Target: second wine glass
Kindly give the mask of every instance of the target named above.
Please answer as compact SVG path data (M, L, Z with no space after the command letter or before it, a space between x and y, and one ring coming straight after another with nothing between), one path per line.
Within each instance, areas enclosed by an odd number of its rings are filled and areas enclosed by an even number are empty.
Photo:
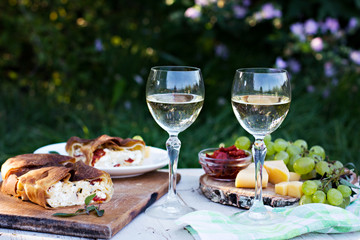
M232 104L233 110L237 119L243 128L249 133L254 136L255 140L252 149L253 156L255 164L255 196L253 204L250 209L246 214L234 214L234 219L244 223L255 224L270 224L280 217L267 211L263 204L262 195L262 172L266 151L266 146L263 140L266 135L270 134L280 126L289 111L291 99L291 91L290 82L286 70L266 68L251 68L247 69L240 69L236 70L232 90Z
M181 144L178 134L186 129L195 121L201 110L203 105L205 91L200 69L193 67L171 66L160 66L151 68L146 87L146 101L151 114L159 126L163 128L169 135L166 145L169 158L169 185L166 203L160 205L151 207L146 210L147 214L154 217L168 219L174 219L179 217L194 210L190 207L186 206L178 197L176 191L176 175L178 160Z

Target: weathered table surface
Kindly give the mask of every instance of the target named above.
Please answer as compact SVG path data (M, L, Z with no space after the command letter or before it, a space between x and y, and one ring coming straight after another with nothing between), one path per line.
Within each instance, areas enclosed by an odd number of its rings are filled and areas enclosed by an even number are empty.
M163 239L180 240L195 239L183 227L175 224L173 220L160 220L149 217L143 213L142 213L113 237L112 240L125 239L129 239L134 240L139 239L156 240ZM222 205L211 201L202 194L199 188L199 177L204 173L202 169L179 169L178 172L182 175L180 183L177 186L177 190L182 199L189 205L199 210L208 210L219 211L226 215L230 215L238 211L238 209L234 207ZM0 240L51 240L55 239L78 240L84 240L88 238L81 238L34 232L0 228ZM360 239L360 232L355 233L337 234L308 234L297 237L296 240L303 239L321 240L334 239ZM166 197L163 197L154 204L158 204L164 201Z

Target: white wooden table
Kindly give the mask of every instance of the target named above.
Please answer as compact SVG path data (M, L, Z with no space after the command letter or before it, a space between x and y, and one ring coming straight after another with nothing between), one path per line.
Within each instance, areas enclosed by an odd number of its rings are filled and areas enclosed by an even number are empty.
M175 224L173 220L161 220L152 218L142 213L113 237L112 240L127 239L135 240L139 239L154 240L159 240L163 239L172 240L182 240L195 239L183 227ZM212 202L203 196L199 188L199 177L204 173L202 169L179 169L178 171L182 176L180 183L177 186L177 192L187 204L199 210L210 210L222 212L223 214L230 215L238 211L236 207L226 206ZM78 240L84 240L88 238L82 238L49 234L0 228L0 240L51 240L55 239ZM337 234L308 234L297 237L296 240L303 239L315 239L319 240L338 239L353 239L360 240L360 232L355 233ZM154 204L158 204L164 201L166 197L163 197Z

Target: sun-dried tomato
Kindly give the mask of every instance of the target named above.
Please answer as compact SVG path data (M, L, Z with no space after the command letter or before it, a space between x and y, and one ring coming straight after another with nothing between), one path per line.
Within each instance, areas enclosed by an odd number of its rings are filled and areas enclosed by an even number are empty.
M207 157L217 159L236 159L243 158L247 156L246 152L240 149L236 148L236 146L235 145L225 148L222 147L217 150L212 153L214 154L206 154Z
M134 162L135 161L131 158L128 159L124 161L130 163Z
M92 162L92 166L94 166L97 161L103 156L106 154L104 150L102 149L96 149L94 152Z
M97 196L96 195L93 199L94 202L101 203L105 201L107 199L105 198L101 198Z
M90 181L90 184L93 185L96 183L94 182L100 182L103 180L99 178L100 179L97 179Z

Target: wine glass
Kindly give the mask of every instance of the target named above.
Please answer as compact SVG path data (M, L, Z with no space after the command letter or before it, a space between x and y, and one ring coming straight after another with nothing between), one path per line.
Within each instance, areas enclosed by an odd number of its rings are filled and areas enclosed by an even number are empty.
M201 72L199 68L183 66L160 66L151 68L146 87L146 101L151 114L159 126L165 130L169 135L166 145L169 158L169 185L166 203L160 205L151 207L146 210L146 214L154 217L166 219L174 219L195 210L179 200L176 191L176 173L181 143L178 138L178 134L186 129L195 121L203 106L205 90Z
M236 117L243 128L255 138L252 149L255 165L255 195L253 203L249 211L245 213L237 213L231 217L236 220L246 223L253 224L270 224L280 218L280 216L267 211L263 204L262 195L262 170L267 149L263 140L266 135L270 134L278 128L285 118L289 110L291 101L291 87L287 72L281 69L263 68L246 68L236 70L232 88L232 107Z

